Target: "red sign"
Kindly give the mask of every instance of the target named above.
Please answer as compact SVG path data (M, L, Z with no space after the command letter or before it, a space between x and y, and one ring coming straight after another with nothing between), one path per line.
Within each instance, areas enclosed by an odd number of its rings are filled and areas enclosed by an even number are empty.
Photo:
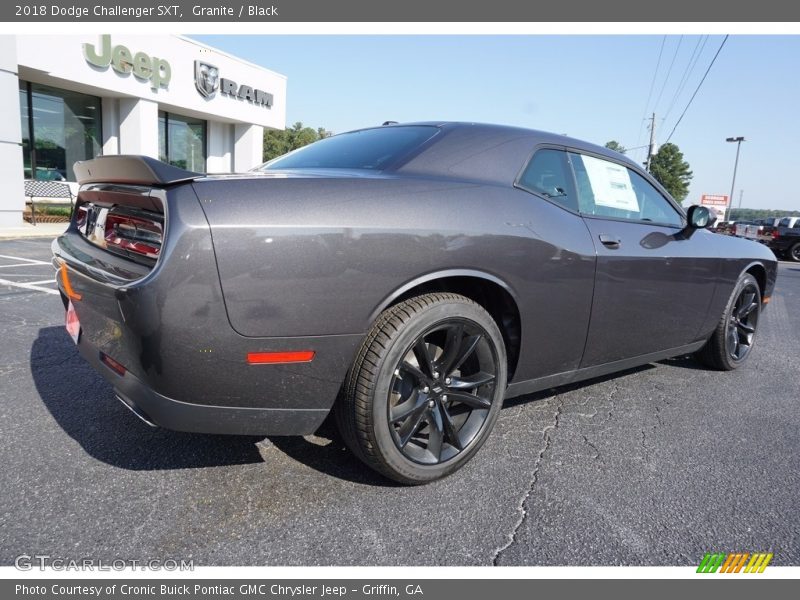
M715 195L703 194L700 201L701 205L710 206L728 206L728 202L729 198L727 195Z

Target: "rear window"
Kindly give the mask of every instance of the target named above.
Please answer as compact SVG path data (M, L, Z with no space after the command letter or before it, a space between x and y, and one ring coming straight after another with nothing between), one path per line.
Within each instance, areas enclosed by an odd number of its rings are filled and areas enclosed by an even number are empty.
M319 141L272 160L259 167L262 170L320 168L365 169L379 170L384 169L427 141L438 132L438 128L430 126L389 126L381 128L369 129L336 135Z

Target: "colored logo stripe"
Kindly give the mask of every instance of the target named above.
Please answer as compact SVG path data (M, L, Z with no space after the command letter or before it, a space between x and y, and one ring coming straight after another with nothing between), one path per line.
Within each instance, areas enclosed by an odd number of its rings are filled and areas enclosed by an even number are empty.
M723 553L706 553L700 565L697 570L698 573L715 573L727 556Z
M762 573L773 557L773 553L765 554L754 554L744 571L746 573Z
M744 573L763 573L767 566L771 561L773 557L773 553L731 553L727 554L723 553L706 553L696 572L701 573L737 573L741 572L744 566Z

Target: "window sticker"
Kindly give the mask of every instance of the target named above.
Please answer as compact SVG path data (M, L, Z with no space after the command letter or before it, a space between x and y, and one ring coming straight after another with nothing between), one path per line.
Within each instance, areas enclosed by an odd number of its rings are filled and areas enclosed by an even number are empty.
M617 164L583 155L582 159L589 179L594 197L595 205L636 212L640 212L639 206L627 168Z

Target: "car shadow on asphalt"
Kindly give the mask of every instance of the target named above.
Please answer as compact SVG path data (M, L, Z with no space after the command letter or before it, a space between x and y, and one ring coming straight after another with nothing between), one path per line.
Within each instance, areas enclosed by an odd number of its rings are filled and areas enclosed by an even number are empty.
M331 418L326 420L313 436L269 437L269 442L291 459L325 475L358 484L381 487L406 487L398 483L384 477L365 465L348 450Z
M346 448L331 419L327 419L313 436L301 437L214 435L177 432L148 426L135 417L115 397L112 387L81 358L75 345L62 327L41 328L31 348L30 366L35 386L43 403L59 426L92 457L113 466L130 470L182 469L247 464L264 462L270 447L274 447L289 458L326 475L365 485L382 486L398 485L367 468ZM655 368L653 363L610 375L548 389L507 400L504 404L506 408L543 400L567 392ZM661 363L690 368L704 368L687 357L679 357Z
M264 460L256 444L264 437L191 434L150 427L134 416L115 396L112 387L85 362L63 327L49 327L40 329L30 351L30 367L36 389L44 405L61 428L93 458L119 468L134 470L182 469L257 463Z
M659 364L675 367L693 370L709 371L711 368L705 365L691 355L683 355L659 361Z
M85 362L63 327L41 328L30 350L30 368L36 389L43 403L61 429L81 446L87 454L100 461L119 468L131 470L167 470L264 463L269 461L269 448L273 447L291 459L330 476L366 485L385 486L396 485L366 467L348 451L331 421L327 419L313 437L276 437L202 434L178 432L148 426L136 417L116 398L112 387Z

